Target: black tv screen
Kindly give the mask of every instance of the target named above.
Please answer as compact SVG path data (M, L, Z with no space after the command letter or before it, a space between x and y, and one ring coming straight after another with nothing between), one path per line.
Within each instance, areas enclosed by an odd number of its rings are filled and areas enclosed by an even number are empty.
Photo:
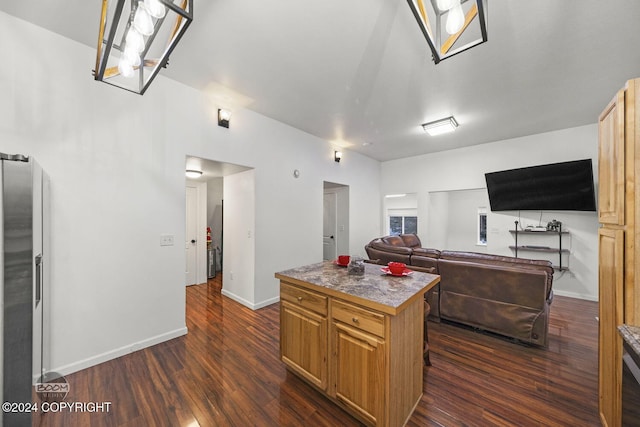
M595 211L596 207L592 163L591 159L580 160L558 163L487 173L485 175L491 211L529 210L572 211Z

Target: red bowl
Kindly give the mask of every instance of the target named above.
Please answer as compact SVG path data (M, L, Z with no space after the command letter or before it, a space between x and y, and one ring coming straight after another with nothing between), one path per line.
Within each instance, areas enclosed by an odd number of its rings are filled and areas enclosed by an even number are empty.
M388 262L388 267L391 273L394 274L402 274L406 268L406 264L405 263L397 262Z

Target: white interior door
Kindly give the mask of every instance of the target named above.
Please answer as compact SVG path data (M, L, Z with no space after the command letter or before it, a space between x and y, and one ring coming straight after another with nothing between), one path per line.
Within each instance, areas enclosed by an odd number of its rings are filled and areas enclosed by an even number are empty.
M333 260L337 258L336 249L337 221L337 197L336 193L324 193L323 204L323 260Z
M186 227L185 240L186 257L185 282L186 286L192 285L197 283L197 242L198 238L197 227L197 188L188 186L186 189Z

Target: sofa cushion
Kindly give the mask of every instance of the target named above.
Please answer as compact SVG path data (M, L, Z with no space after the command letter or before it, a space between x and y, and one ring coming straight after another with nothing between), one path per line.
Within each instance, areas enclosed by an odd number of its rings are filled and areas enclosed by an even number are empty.
M370 247L381 251L385 251L395 253L403 254L408 256L412 253L412 249L407 247L403 245L401 237L396 236L390 236L396 239L391 239L383 238L375 239L369 243ZM391 243L387 242L390 241Z
M436 249L426 248L416 247L418 248L413 248L413 255L416 255L424 257L433 258L439 258L441 253L440 251Z
M504 267L511 267L526 270L544 271L547 275L546 286L546 298L550 301L552 297L552 285L554 270L551 262L547 260L536 260L489 254L481 253L443 250L440 255L440 259L445 260L468 262Z
M523 268L519 265L507 266L500 266L474 262L440 259L439 270L441 276L440 289L440 316L445 319L490 331L531 343L546 346L547 340L549 301L547 297L547 272L541 269Z
M419 238L416 234L401 234L400 237L401 237L403 241L405 246L413 248L420 248L421 246L421 242Z

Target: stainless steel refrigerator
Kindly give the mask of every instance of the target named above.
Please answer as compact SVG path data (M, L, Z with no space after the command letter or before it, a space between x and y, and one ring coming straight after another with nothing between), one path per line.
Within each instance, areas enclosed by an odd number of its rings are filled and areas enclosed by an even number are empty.
M12 402L21 403L32 402L33 386L47 370L49 361L48 323L49 237L49 181L42 169L32 158L21 155L11 155L0 153L0 290L0 300L2 311L0 322L0 339L1 389L0 402ZM0 426L14 426L31 425L30 413L3 412Z

